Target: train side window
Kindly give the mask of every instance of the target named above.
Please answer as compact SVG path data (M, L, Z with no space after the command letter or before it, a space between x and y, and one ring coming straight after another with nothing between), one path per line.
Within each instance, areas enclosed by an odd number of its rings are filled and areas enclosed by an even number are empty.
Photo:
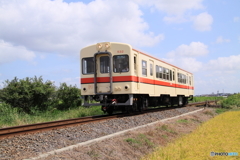
M163 68L163 79L166 79L166 68Z
M147 76L147 61L142 60L142 75Z
M175 72L173 70L173 81L175 81Z
M150 64L150 76L153 76L153 64Z
M189 75L189 83L191 86L191 77Z
M162 80L163 76L163 69L160 65L159 70L159 78L161 78Z
M88 57L90 58L83 58L82 61L82 73L85 74L93 74L94 72L94 64L93 57Z
M166 79L169 80L169 69L166 69Z

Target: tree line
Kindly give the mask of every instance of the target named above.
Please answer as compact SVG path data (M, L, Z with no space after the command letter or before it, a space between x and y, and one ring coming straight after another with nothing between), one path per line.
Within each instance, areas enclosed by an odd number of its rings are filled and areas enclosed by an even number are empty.
M65 83L61 83L59 87L55 87L54 82L48 80L44 82L43 77L36 77L30 78L28 77L23 79L19 79L16 77L12 80L7 80L3 82L4 86L0 91L0 102L4 102L14 108L18 108L19 110L24 112L30 114L37 110L40 111L44 111L55 108L60 110L64 110L76 107L81 105L81 90L76 87L77 86L68 85Z

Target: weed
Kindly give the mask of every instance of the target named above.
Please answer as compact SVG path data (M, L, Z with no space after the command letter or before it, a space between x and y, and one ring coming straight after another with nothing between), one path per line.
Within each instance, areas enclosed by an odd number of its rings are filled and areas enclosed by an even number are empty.
M190 122L186 119L181 119L176 121L179 123L188 123Z
M145 134L140 134L135 138L128 138L124 140L127 142L134 147L140 148L138 147L146 146L151 148L154 147L154 143L149 140Z
M169 137L166 135L162 135L163 138L166 139Z
M176 132L171 129L166 125L165 124L161 126L160 129L164 131L166 131L170 133L177 134Z
M221 108L217 108L215 112L218 114L224 113L225 112L229 110L230 109Z
M207 110L203 112L203 113L207 115L214 116L214 113L212 111Z
M91 157L95 158L99 157L99 155L96 151L92 150L86 153Z

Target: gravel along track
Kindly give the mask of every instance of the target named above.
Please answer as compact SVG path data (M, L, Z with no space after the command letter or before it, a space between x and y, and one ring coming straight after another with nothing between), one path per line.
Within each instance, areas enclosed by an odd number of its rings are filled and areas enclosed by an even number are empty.
M134 116L126 117L115 119L98 122L85 124L61 129L57 129L49 131L34 134L30 134L13 137L8 138L0 140L0 159L25 159L33 157L58 149L77 144L78 143L87 141L104 136L125 130L143 125L160 120L167 118L172 117L192 111L200 109L199 107L183 107L174 109L157 112Z

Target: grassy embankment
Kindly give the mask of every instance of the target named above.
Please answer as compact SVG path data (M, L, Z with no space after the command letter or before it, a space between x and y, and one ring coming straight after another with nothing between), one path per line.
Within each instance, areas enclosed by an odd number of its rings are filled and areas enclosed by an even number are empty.
M229 110L236 110L234 111L230 111L219 115L207 122L203 124L197 129L190 134L182 137L173 143L171 143L165 147L158 149L153 153L144 158L145 159L153 160L158 159L170 160L187 159L240 159L240 130L239 132L240 124L240 110L239 112L240 104L240 94L236 94L231 96L228 98L221 101L221 106ZM239 156L210 156L210 152L219 152L217 153L226 152L237 152Z
M196 130L190 134L182 137L175 142L176 143L171 143L167 146L163 148L160 148L152 154L145 158L147 159L154 160L158 160L165 159L163 160L197 159L223 159L230 158L235 159L240 158L235 156L230 157L222 156L210 156L210 152L238 152L240 155L240 130L239 132L240 124L240 111L232 111L230 112L226 112L217 116L209 121L205 123Z
M27 114L23 112L21 112L16 108L12 108L8 105L3 103L0 103L0 128L20 125L37 123L44 122L59 120L74 118L104 114L101 110L100 106L96 106L88 108L82 107L80 107L68 110L60 111L62 110L53 109L49 111L44 112L40 112L36 111L32 114Z

